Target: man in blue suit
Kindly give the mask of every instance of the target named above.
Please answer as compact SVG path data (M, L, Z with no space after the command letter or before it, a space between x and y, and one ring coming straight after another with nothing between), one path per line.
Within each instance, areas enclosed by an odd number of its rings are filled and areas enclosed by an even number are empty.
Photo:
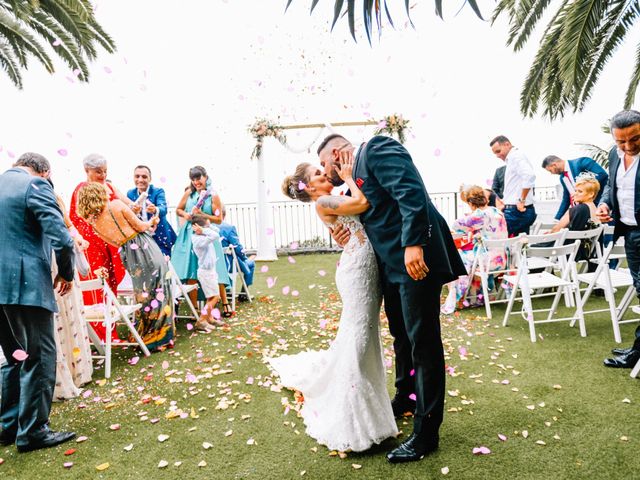
M248 258L240 241L236 227L230 224L225 222L226 213L226 209L223 205L222 210L222 220L221 224L217 225L219 232L222 245L225 250L229 245L233 246L238 261L239 267L242 273L248 287L253 283L253 278L255 267L255 263L253 259ZM226 258L228 270L231 274L232 268L232 255L226 255Z
M563 189L563 197L559 208L555 216L555 220L560 220L572 204L572 197L575 191L575 180L582 172L592 172L596 177L600 185L600 190L595 200L597 206L609 178L607 173L603 167L596 163L593 159L586 157L582 157L575 159L566 161L554 155L549 155L542 161L542 167L553 174L559 175L560 179L560 183Z
M624 235L627 261L637 295L640 299L640 135L640 112L633 110L625 110L614 115L610 122L611 132L617 145L609 152L609 180L597 212L601 222L615 221L614 234L614 241ZM635 332L635 341L630 348L614 348L611 352L616 356L604 360L604 366L615 368L633 368L640 358L640 325ZM640 306L632 306L633 313L640 314Z
M157 214L160 220L153 234L154 238L160 249L165 256L170 256L172 247L176 239L176 233L166 219L167 211L167 204L164 189L155 187L151 183L151 173L150 168L144 165L139 165L134 170L134 181L136 188L132 189L127 192L127 197L135 203L142 193L146 191L147 197L144 205L136 205L132 208L144 221L148 221L150 217Z
M2 368L2 395L0 407L0 445L16 444L18 451L23 452L54 446L72 439L76 434L72 432L55 432L49 429L49 417L56 376L56 349L54 337L53 312L57 311L54 288L63 295L69 292L74 275L74 243L65 224L54 193L49 183L39 176L50 170L49 162L42 156L34 153L26 153L20 157L13 168L0 175L0 230L3 235L3 244L0 250L0 345L7 362ZM55 252L59 273L52 283L51 275L51 250Z

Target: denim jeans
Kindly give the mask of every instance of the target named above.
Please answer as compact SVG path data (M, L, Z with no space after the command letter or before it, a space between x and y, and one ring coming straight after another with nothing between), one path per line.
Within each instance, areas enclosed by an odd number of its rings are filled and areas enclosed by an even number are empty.
M531 226L534 222L537 216L535 209L533 205L527 206L524 212L519 212L515 206L509 205L505 207L504 214L507 225L508 232L510 237L519 235L520 233L524 233L528 234Z

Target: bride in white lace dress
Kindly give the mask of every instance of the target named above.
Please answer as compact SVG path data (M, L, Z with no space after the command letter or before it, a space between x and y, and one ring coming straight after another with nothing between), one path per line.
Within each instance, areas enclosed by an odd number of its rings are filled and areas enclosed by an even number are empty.
M266 359L279 378L282 385L303 392L304 403L300 412L306 426L306 433L330 450L347 451L364 451L390 437L397 435L398 431L388 394L379 327L381 296L376 259L371 245L357 216L368 208L368 202L351 177L352 161L347 161L342 166L339 174L351 189L351 197L331 195L332 186L321 170L307 163L299 165L294 175L286 178L283 184L283 191L292 198L304 201L315 201L318 215L329 226L340 223L349 228L351 236L342 253L336 275L336 283L343 305L338 333L328 350L310 351Z

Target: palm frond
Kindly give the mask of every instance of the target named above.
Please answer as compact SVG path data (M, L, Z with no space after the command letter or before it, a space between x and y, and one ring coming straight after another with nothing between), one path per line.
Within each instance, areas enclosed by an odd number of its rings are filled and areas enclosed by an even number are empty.
M640 83L640 44L639 44L636 51L636 55L635 64L627 91L625 97L624 108L628 109L632 108L634 103L637 90Z
M604 168L608 168L608 163L609 149L605 149L597 145L593 144L588 144L578 143L577 145L582 147L590 158L592 158L597 163Z
M0 66L12 82L17 88L22 89L23 87L21 74L19 65L16 62L13 56L12 48L5 42L0 39Z

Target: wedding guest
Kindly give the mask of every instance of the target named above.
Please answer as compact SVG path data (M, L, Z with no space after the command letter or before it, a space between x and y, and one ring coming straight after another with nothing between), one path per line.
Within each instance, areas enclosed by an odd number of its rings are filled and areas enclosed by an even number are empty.
M117 294L117 288L124 277L125 270L117 250L114 246L109 244L99 237L90 226L77 212L77 199L79 190L89 182L96 182L102 184L108 193L109 200L121 199L131 204L129 200L116 189L107 179L107 160L99 154L91 154L84 158L83 163L86 174L86 181L79 183L76 187L72 195L70 207L70 218L73 224L82 237L90 243L85 253L90 266L88 275L79 277L82 281L97 278L94 272L101 269L106 270L106 281L113 292ZM85 305L92 305L103 302L102 293L94 291L83 293L83 300ZM98 337L105 339L105 328L102 322L92 322L91 324ZM115 328L112 334L112 340L119 341Z
M516 236L522 233L529 233L530 227L536 219L536 213L534 205L533 190L535 183L535 175L532 165L524 154L517 148L513 146L507 137L500 135L491 140L490 147L495 155L506 163L504 175L504 191L503 200L505 205L504 214L510 236Z
M167 256L170 256L172 247L176 239L176 234L166 218L168 208L164 190L151 184L151 172L149 167L145 165L140 165L134 168L134 182L136 187L127 192L127 196L134 204L133 211L138 214L143 221L148 221L151 216L155 215L159 216L159 222L153 231L151 232L162 253ZM138 205L137 201L144 192L147 196L145 201L142 205Z
M141 221L126 204L119 199L109 200L109 192L102 183L91 182L79 188L77 212L92 228L97 236L119 251L122 262L131 277L136 303L142 304L142 308L136 313L136 329L150 351L159 351L173 345L174 337L173 304L167 263L157 244L147 232L158 221L158 217L154 217L148 222Z
M609 153L609 179L598 208L598 216L602 222L615 221L614 241L624 235L626 258L637 296L640 297L640 173L638 164L640 160L640 112L633 110L625 110L615 114L609 123L616 145ZM615 368L633 368L640 358L640 326L635 329L635 341L630 348L615 348L611 351L615 356L604 361L605 366ZM632 306L633 313L640 314L640 306Z
M504 165L499 167L495 170L492 182L491 190L501 199L503 198L504 194L504 182L506 166Z
M213 312L220 299L218 277L216 269L217 258L214 243L220 239L217 228L212 228L210 221L201 214L193 214L191 220L193 232L192 241L194 253L196 254L198 262L197 274L199 283L206 299L206 304L202 311L200 319L195 326L196 330L209 334L211 330L210 325L214 324Z
M74 257L74 243L65 225L53 191L47 181L36 174L50 171L49 162L40 154L26 153L19 158L14 167L0 175L0 229L3 235L3 246L0 250L0 343L6 362L2 367L2 400L0 404L0 445L10 445L15 443L19 452L24 452L51 447L75 438L75 432L53 432L48 425L56 371L56 349L54 335L53 313L57 310L54 290L63 295L69 292L73 279ZM51 251L54 251L59 272L52 283L51 279Z
M508 237L507 226L504 216L499 209L489 206L484 190L478 186L469 186L461 194L461 198L470 207L471 212L456 220L451 227L453 234L463 235L473 240L458 250L468 273L469 272L476 256L479 255L488 256L487 263L489 270L503 270L506 266L506 259L502 249L493 249L487 251L483 245L482 240L493 239L504 239ZM456 308L472 307L484 305L481 281L479 277L461 276L455 281L448 284L450 295L441 309L444 313L450 313ZM491 274L489 280L489 290L493 289L495 285L495 280ZM467 303L464 299L466 291L471 301Z
M58 311L54 316L54 332L56 344L56 381L53 397L54 401L74 398L80 394L80 387L91 381L93 370L91 354L91 346L89 338L87 325L82 315L82 296L75 277L68 295L63 296L55 292ZM74 240L76 256L76 265L88 246L88 242L86 242L73 226L66 212L66 208L61 197L56 194L57 202L69 232ZM56 277L58 269L53 257L52 266L52 278ZM47 179L53 190L54 186L47 171L46 175L39 175Z
M196 166L189 170L190 185L186 190L176 209L177 215L186 221L180 228L172 252L171 261L182 283L197 284L197 274L198 262L192 247L192 233L191 216L195 214L200 214L216 225L222 223L222 202L216 191L212 188L210 180L204 167ZM231 317L233 313L227 299L226 288L230 281L220 240L216 240L214 244L217 259L216 268L220 285L219 293L223 304L222 315L226 317ZM189 293L193 304L197 304L197 292L193 291Z
M239 266L247 286L252 285L255 268L255 261L247 256L239 238L236 227L226 222L226 208L223 204L222 209L222 221L219 226L219 232L223 248L225 249L231 245L234 249ZM232 273L232 255L226 255L228 273Z
M608 180L608 175L602 166L596 163L593 159L586 157L582 157L575 159L566 161L554 155L549 155L542 161L542 167L551 173L559 176L563 194L562 200L558 210L554 218L559 221L567 211L569 207L577 203L574 197L576 186L577 177L584 172L592 172L598 183L599 191L595 199L596 205L599 201L603 190Z

